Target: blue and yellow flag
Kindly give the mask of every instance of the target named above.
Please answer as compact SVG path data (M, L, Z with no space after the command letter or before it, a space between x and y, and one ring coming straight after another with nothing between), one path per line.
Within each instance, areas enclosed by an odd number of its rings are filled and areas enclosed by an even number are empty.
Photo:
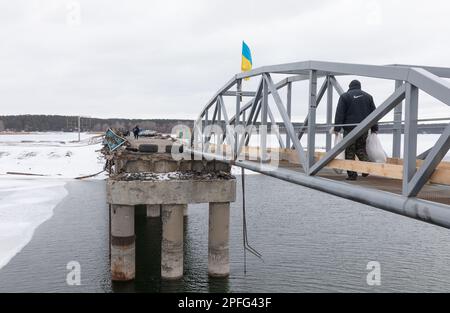
M248 71L252 69L252 59L250 50L246 43L243 40L242 45L242 58L241 69L243 72ZM248 80L250 78L245 78L245 80Z

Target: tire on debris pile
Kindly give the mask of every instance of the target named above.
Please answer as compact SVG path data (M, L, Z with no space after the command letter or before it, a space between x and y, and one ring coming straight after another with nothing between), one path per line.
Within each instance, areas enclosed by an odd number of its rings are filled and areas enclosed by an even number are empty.
M142 144L140 145L139 146L139 150L140 152L153 153L157 153L158 151L158 145L154 144Z
M178 147L178 149L179 153L183 153L183 146L181 145L167 145L165 148L165 152L168 153L172 153L172 148L173 146Z

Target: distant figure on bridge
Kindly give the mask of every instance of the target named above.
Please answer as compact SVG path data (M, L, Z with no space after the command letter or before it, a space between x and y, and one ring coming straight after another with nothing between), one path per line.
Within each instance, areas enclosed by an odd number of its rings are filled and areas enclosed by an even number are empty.
M358 80L354 80L350 83L348 92L341 95L338 104L335 117L335 124L339 125L346 124L353 124L348 126L335 126L334 131L339 133L342 127L344 132L344 137L348 135L356 126L376 109L372 96L361 89L361 84ZM345 149L345 159L354 160L356 155L360 161L369 161L369 160L366 150L366 141L369 134L366 132L349 146ZM348 175L347 180L356 180L358 175L356 172L351 171L347 171ZM372 132L378 132L378 126L376 123L371 129ZM361 174L365 177L369 174Z
M139 134L140 130L138 125L136 125L133 129L134 138L137 139L139 138Z

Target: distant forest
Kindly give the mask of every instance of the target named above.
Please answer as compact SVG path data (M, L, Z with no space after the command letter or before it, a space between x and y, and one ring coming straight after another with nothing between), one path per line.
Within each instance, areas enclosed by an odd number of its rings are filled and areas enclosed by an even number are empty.
M78 117L72 116L50 115L12 115L10 116L0 116L0 131L14 131L18 132L23 131L78 131ZM146 129L153 130L164 133L170 133L175 125L182 124L192 127L194 120L172 119L126 119L118 118L106 119L81 117L80 121L82 133L92 131L98 132L105 131L109 128L131 130L136 124L142 129Z
M12 115L10 116L0 116L0 131L13 131L17 132L24 131L78 131L78 117L74 116L48 115ZM125 130L132 130L136 124L143 130L153 130L163 133L170 133L174 126L181 124L189 127L192 129L194 121L186 119L122 119L118 118L106 119L81 117L81 132L87 132L91 131L98 132L102 132L110 128ZM434 124L418 124L418 133L441 134L447 124L443 123L436 123ZM380 133L392 133L392 125L381 124L379 130ZM317 130L318 133L327 133L329 129L318 125ZM280 132L285 134L285 128L282 123L278 123ZM301 123L293 123L296 130L300 129L304 125ZM271 127L268 125L269 132ZM258 121L255 125L259 125Z

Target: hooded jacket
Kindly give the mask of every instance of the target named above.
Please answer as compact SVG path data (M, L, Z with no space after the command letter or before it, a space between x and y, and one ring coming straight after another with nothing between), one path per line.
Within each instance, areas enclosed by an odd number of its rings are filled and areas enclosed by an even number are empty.
M337 108L335 118L335 124L357 124L361 122L376 109L375 104L371 95L361 90L361 85L359 81L355 80L349 84L349 90L340 97ZM351 125L353 126L337 126L333 128L338 133L342 128L348 132L357 126ZM378 131L378 125L376 124L371 127L372 132Z

